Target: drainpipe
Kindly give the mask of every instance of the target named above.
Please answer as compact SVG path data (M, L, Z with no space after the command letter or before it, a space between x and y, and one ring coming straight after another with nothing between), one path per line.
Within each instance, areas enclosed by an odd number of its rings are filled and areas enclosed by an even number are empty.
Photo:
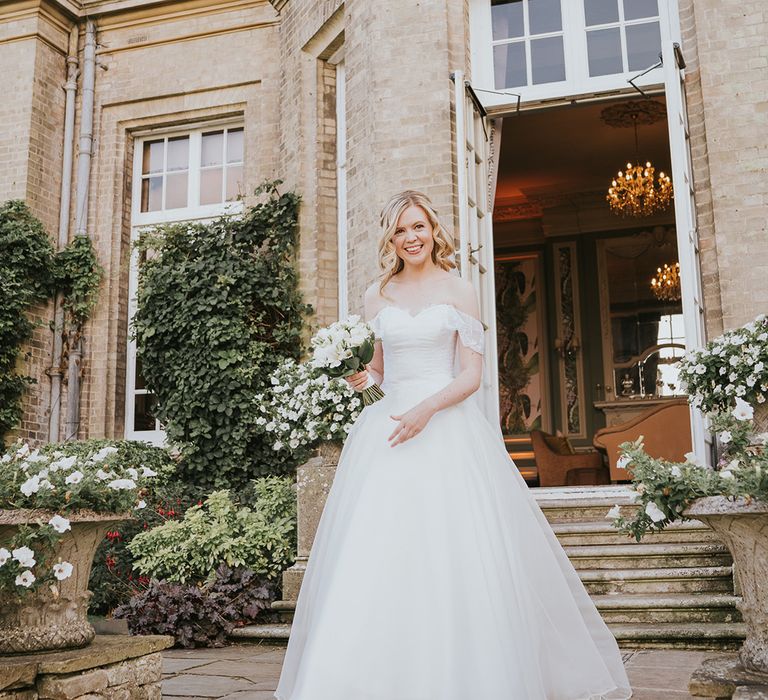
M96 30L95 23L89 19L86 24L83 60L83 77L81 97L81 120L78 146L75 231L75 235L87 235L88 196L93 138L93 122L96 52ZM67 408L65 422L65 440L77 439L80 420L80 367L83 350L83 343L81 333L76 330L69 333L69 353L67 370L68 392Z
M77 53L78 47L79 28L76 24L70 31L67 59L67 80L64 86L65 94L65 109L62 178L60 197L60 213L58 231L57 250L67 246L69 235L69 220L72 180L73 142L75 119L75 104L77 91L78 63ZM64 315L62 294L58 293L54 301L54 319L52 364L47 373L51 379L49 424L48 425L48 442L58 442L61 409L61 390L63 371L61 365L63 349Z

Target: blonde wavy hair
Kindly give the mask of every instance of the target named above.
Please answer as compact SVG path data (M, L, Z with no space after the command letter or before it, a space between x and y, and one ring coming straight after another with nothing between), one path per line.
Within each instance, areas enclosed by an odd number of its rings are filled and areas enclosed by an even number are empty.
M396 253L393 237L397 227L397 222L404 211L411 206L417 206L423 209L433 229L432 237L434 245L430 255L434 264L444 270L450 270L456 267L454 260L455 250L452 238L441 224L437 212L428 196L416 190L406 190L392 196L383 207L380 216L382 231L378 244L378 258L380 271L379 280L379 292L384 297L383 289L390 280L404 268L404 262Z

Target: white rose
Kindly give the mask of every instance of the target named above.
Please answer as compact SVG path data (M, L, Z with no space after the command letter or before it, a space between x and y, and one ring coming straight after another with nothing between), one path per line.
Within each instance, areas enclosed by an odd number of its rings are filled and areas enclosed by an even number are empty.
M666 519L666 516L662 510L652 501L646 503L645 512L655 524Z
M71 530L71 525L69 520L57 514L52 517L47 523L52 526L56 532L62 534L68 530Z
M59 581L65 580L71 576L73 571L73 566L70 562L63 561L53 565L52 569L55 576Z

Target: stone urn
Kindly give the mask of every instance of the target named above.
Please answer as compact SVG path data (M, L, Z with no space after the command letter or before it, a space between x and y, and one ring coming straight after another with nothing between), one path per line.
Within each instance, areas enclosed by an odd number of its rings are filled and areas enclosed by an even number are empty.
M731 500L723 496L713 496L695 499L683 513L687 517L702 521L713 529L730 550L735 566L736 577L741 600L737 605L744 619L747 629L746 639L739 652L741 663L749 671L768 674L768 586L765 581L768 570L768 502L754 500L749 503L744 499Z
M94 555L108 530L118 522L128 519L131 515L103 514L84 511L65 515L70 521L71 529L62 535L47 558L46 568L60 559L73 565L72 576L62 581L56 581L55 591L45 584L34 590L15 593L0 592L0 654L28 652L80 647L87 645L94 639L95 632L87 619L88 602L91 596L88 585ZM20 526L27 524L46 523L55 513L41 510L18 509L14 510L0 510L0 546L7 546Z
M283 572L282 600L293 601L297 600L299 591L314 538L325 503L335 476L335 472L344 444L341 440L320 442L315 455L297 469L297 559L293 566Z

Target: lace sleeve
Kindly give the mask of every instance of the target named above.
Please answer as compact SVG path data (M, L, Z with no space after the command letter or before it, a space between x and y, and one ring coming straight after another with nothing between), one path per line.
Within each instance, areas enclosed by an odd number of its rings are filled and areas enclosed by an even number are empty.
M376 341L381 339L380 315L377 313L374 317L367 322L372 329L374 333Z
M463 345L478 353L483 354L484 350L484 328L481 322L472 316L452 306L454 313L454 327L458 331L459 337Z

